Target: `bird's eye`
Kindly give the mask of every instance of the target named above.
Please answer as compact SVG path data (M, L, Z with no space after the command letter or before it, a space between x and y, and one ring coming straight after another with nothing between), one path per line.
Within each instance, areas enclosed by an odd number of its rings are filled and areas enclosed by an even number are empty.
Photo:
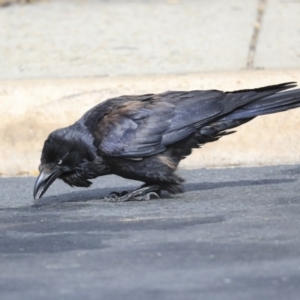
M57 165L61 165L63 161L61 159L57 161Z

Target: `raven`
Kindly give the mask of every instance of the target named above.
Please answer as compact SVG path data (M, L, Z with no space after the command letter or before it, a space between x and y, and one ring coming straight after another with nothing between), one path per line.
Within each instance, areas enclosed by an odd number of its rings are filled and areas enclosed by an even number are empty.
M180 161L190 154L193 148L197 148L206 143L216 141L221 137L234 132L229 130L247 122L258 116L289 110L300 106L300 89L285 90L296 87L296 83L290 82L260 88L227 92L216 90L170 91L158 94L148 94L136 96L122 96L106 100L87 111L80 119L71 126L54 131L48 137L43 146L39 168L40 173L35 183L33 195L36 200L40 198L54 181L59 178L71 186L89 187L92 179L102 175L115 174L130 179L138 180L145 183L140 189L124 194L115 194L108 199L112 201L145 200L153 196L159 197L160 192L164 190L172 194L183 193L182 185L183 179L176 175L175 171Z

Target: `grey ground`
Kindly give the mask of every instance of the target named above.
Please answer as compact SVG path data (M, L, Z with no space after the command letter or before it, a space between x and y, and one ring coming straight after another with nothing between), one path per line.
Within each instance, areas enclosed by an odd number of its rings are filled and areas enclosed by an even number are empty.
M186 193L179 196L144 202L108 203L96 199L107 195L117 187L119 191L135 187L139 183L112 176L96 179L92 189L72 189L60 182L55 183L43 199L33 206L32 193L34 178L0 178L1 193L0 210L0 283L1 299L176 299L299 299L300 287L300 229L299 165L289 166L181 171L181 175L187 179L185 185Z

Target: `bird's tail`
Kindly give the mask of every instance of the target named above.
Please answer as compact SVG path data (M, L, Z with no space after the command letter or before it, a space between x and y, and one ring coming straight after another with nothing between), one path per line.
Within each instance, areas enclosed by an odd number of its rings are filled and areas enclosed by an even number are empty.
M281 92L277 92L272 95L258 99L258 100L248 103L242 107L234 111L223 119L231 119L235 119L252 118L257 116L280 112L291 109L296 108L300 106L300 89L295 89L289 91ZM281 87L281 91L296 86L295 83L286 83L278 86ZM262 92L263 90L266 88L262 88ZM275 85L271 87L276 87Z
M201 128L200 133L206 136L212 136L229 129L236 127L249 121L258 116L280 112L300 107L300 89L296 89L285 91L284 90L295 87L297 85L293 82L276 85L261 88L254 90L263 97L257 97L254 101L251 101L229 112L228 114L224 115L219 119L208 125ZM242 91L232 92L234 93L248 93L247 89Z

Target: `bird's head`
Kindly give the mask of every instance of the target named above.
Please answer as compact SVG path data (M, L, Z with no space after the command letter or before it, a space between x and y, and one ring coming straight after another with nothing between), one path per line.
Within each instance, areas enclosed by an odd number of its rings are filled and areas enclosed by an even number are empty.
M71 130L68 128L59 129L51 133L45 142L43 148L39 168L40 173L35 183L33 195L36 200L40 199L52 183L58 178L62 179L71 186L83 186L88 187L91 183L84 175L85 165L94 159L94 155L91 150L91 145L87 136L77 131Z

